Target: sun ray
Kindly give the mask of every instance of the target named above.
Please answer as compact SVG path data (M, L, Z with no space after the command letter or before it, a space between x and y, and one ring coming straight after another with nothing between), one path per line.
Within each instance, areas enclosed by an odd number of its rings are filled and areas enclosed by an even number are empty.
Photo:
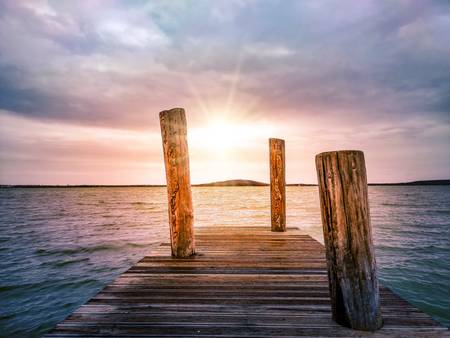
M197 88L191 81L189 76L185 75L184 80L188 88L193 96L194 96L196 104L199 106L202 111L202 113L206 115L208 111L207 103L202 97L197 89Z
M241 69L243 62L243 55L242 51L238 53L238 56L236 64L235 69L230 86L230 87L225 107L225 112L229 113L234 104L234 100L238 84L240 79Z

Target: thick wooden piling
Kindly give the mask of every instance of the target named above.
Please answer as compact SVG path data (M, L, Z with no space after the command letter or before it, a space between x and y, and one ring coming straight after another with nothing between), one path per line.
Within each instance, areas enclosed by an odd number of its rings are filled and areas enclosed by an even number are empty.
M271 204L271 230L281 232L286 231L286 204L285 171L285 141L281 139L271 138L269 139L270 159L270 182Z
M191 187L190 181L189 160L187 138L187 126L185 112L183 108L173 108L159 113L165 163L168 197L168 206L172 256L179 258L183 258L191 256L195 253L195 246L193 220L193 211Z
M322 153L316 156L316 166L318 178L322 220L324 234L333 319L340 324L354 329L372 331L379 329L382 325L379 296L379 289L376 272L376 264L372 240L368 198L366 171L363 151L335 151Z

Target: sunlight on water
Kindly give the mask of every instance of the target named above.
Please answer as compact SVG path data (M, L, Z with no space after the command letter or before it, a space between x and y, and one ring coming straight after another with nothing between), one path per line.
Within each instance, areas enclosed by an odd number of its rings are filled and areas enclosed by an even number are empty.
M31 189L1 189L0 240L0 336L38 336L51 328L161 242L168 240L166 188L35 188ZM449 265L450 243L450 187L369 187L370 203L380 280L386 285L445 324L450 325ZM221 188L193 188L196 226L215 225L251 225L270 226L269 187L225 187ZM297 227L323 243L317 187L287 187L287 225Z

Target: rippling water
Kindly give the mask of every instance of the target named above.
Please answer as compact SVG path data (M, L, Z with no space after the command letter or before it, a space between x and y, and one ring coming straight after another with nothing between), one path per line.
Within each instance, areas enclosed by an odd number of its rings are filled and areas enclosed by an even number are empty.
M0 336L38 336L47 331L96 293L162 241L168 241L166 188L14 188L0 190ZM372 221L380 279L384 284L446 325L450 325L450 186L424 186L420 187L369 187ZM269 192L268 187L230 187L226 188L193 188L196 226L213 225L259 225L268 227L270 223ZM287 187L287 226L296 226L322 242L317 187Z

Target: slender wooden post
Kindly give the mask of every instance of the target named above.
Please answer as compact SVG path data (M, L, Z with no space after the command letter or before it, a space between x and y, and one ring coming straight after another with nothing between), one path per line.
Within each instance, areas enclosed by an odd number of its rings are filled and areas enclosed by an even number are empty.
M285 173L285 141L281 139L269 138L270 160L270 181L271 203L271 231L283 232L286 231L286 208Z
M189 160L187 138L187 128L185 112L183 108L173 108L159 113L165 163L168 197L168 206L172 256L179 258L188 257L195 253L194 229L193 224L193 212L192 197L190 181Z
M333 319L339 324L359 330L373 331L379 329L382 325L382 321L379 300L379 290L376 271L376 264L372 239L365 162L363 152L350 150L321 153L315 157L318 180L323 228L326 250Z

